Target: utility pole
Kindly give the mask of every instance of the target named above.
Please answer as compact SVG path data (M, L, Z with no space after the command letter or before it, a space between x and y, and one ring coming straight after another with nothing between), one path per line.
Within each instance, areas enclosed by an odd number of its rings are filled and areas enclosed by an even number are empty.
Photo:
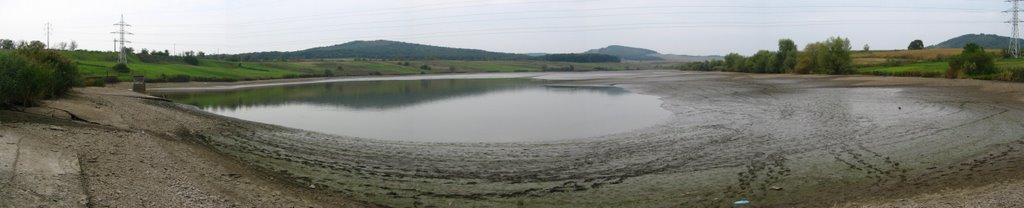
M44 31L46 36L46 46L47 48L51 48L50 46L50 42L49 42L51 34L52 34L52 25L50 22L46 22L48 23L45 23Z
M126 27L132 26L125 22L122 13L120 21L114 24L115 26L119 26L118 30L110 33L118 34L120 38L114 41L120 44L118 62L123 64L127 64L127 60L125 52L125 43L132 43L125 39L125 35L133 35L133 33L127 32Z
M1021 23L1020 14L1021 10L1020 6L1020 2L1024 1L1024 0L1005 0L1013 4L1012 9L1003 12L1011 14L1011 19L1005 23L1011 23L1011 38L1009 42L1009 46L1008 51L1013 58L1020 58L1021 53L1020 48L1020 41L1019 43L1020 36L1019 23Z

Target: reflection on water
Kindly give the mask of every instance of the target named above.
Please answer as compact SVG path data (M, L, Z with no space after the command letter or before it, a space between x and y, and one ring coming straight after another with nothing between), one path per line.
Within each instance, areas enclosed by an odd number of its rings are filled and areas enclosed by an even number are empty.
M164 92L155 94L183 103L194 105L214 113L254 121L341 135L392 140L436 142L494 142L535 141L580 138L603 135L653 125L667 118L671 114L660 107L661 102L657 97L635 94L618 87L562 87L546 86L544 81L525 79L450 79L446 80L415 80L340 82L251 88L227 91L189 92Z

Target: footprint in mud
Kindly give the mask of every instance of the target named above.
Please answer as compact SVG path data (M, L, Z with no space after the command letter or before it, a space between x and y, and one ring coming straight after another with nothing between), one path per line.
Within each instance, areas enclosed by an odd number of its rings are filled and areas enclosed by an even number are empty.
M747 199L761 199L766 197L772 189L778 189L773 186L783 178L790 175L791 169L786 166L787 159L780 153L774 153L770 154L759 152L749 159L750 163L744 166L745 170L741 172L737 173L737 179L736 184L727 187L724 193L726 199L742 198Z
M890 157L871 150L861 145L852 146L845 143L841 143L836 147L831 149L829 153L837 161L847 165L849 169L865 173L867 178L871 178L875 179L873 185L880 185L891 181L904 182L907 180L907 176L908 168L901 167L901 164Z

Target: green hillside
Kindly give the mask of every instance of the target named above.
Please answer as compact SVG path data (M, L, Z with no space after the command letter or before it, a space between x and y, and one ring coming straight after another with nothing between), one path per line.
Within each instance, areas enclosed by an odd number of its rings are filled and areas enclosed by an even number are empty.
M656 51L647 49L631 47L616 45L612 45L607 47L598 49L594 49L586 51L585 53L598 54L602 54L616 56L626 60L647 61L664 60L661 58L650 55L655 55L660 54Z
M972 42L977 44L985 48L996 49L1003 49L1008 48L1010 38L1008 37L991 34L967 34L947 40L935 45L930 46L927 48L962 48L968 43Z

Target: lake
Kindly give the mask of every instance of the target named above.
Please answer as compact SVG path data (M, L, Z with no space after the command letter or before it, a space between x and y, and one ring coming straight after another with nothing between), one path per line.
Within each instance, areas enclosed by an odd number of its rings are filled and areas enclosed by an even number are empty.
M527 142L585 138L624 132L657 124L668 119L671 113L660 107L662 102L658 97L639 94L614 86L564 86L552 81L523 78L503 78L499 79L445 79L330 82L222 90L163 92L151 93L181 103L193 105L211 113L252 121L339 135L376 139L423 142Z

